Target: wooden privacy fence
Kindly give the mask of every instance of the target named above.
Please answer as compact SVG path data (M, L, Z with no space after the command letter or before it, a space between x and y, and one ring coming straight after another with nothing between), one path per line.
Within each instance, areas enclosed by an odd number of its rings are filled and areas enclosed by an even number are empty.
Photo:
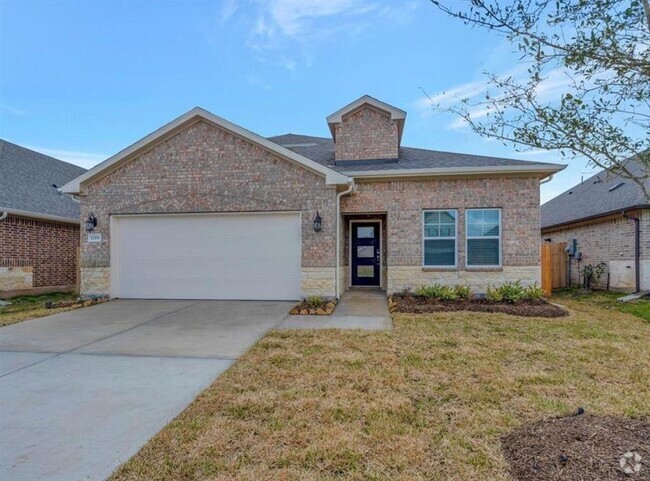
M541 252L541 269L542 287L546 296L550 296L553 289L567 286L567 263L566 242L551 243L543 242Z

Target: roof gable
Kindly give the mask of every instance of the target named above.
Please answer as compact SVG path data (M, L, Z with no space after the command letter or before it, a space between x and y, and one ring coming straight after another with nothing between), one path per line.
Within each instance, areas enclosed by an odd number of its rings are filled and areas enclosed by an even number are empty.
M155 131L71 181L63 186L62 191L66 193L77 194L82 192L84 186L91 183L132 160L191 125L199 121L206 121L278 155L287 160L325 177L328 185L346 184L349 180L347 176L275 143L222 118L215 115L199 107L196 107Z
M333 137L335 139L335 125L343 121L343 117L366 105L370 106L389 115L391 120L397 121L398 127L398 140L400 143L406 116L406 112L398 108L367 95L365 95L345 106L327 117L326 119Z

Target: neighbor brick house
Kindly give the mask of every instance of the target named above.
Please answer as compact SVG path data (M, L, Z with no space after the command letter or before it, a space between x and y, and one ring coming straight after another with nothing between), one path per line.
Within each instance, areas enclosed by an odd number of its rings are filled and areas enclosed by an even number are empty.
M489 285L517 279L528 285L540 281L539 181L564 168L560 165L406 148L401 143L407 113L366 95L326 118L332 138L288 134L266 139L197 107L65 185L63 190L82 198L81 220L93 213L98 222L92 239L82 236L81 278L82 294L143 298L290 299L311 295L336 296L351 286L377 286L390 293L427 283L463 283L483 292Z
M596 287L638 291L650 289L650 204L641 187L631 179L606 171L602 171L585 180L541 206L542 239L551 242L575 242L581 258L579 262L573 256L570 268L570 278L573 285L581 285L584 266L605 263L605 269ZM634 157L626 161L626 169L640 178L646 176L645 185L650 192L650 182L647 178L646 168Z
M57 187L84 173L85 169L16 145L0 139L0 297L59 291L76 290L77 264L77 253L79 245L79 223L80 207L78 202L68 195L62 195Z

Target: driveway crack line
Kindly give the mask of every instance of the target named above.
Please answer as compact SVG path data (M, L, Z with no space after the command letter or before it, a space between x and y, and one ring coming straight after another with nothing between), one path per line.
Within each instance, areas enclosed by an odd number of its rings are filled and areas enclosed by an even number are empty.
M121 334L145 325L160 319L168 315L175 314L185 309L187 309L199 303L201 301L197 301L173 311L164 313L154 318L123 330L100 338L66 351L59 352L54 355L6 373L0 375L0 379L28 368L53 359L65 354L70 354L78 350ZM26 353L31 351L22 351ZM155 358L160 356L151 356Z

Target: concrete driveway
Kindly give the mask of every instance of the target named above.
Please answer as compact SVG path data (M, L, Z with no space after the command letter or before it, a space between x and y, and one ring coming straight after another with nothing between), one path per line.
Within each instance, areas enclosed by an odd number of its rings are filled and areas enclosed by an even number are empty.
M101 480L136 452L145 442L185 408L193 399L267 331L281 323L292 303L283 302L195 301L152 301L120 300L0 328L0 480Z

